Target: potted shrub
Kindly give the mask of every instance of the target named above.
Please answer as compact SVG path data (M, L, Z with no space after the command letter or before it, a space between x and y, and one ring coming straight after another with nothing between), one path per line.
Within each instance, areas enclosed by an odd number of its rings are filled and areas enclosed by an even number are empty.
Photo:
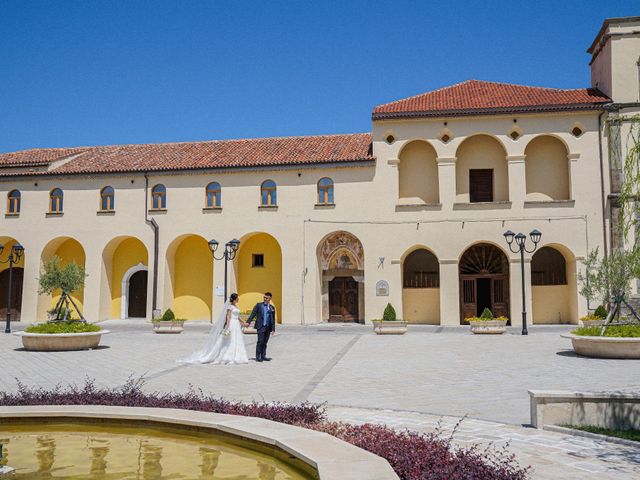
M392 305L388 303L383 313L383 318L381 319L372 320L374 332L379 335L392 334L400 335L406 333L408 322L397 319L395 310Z
M608 313L604 306L600 304L594 312L580 318L583 327L587 327L602 326L606 318Z
M39 293L52 295L60 293L60 297L56 303L55 307L48 311L48 322L29 326L24 332L15 332L14 335L21 337L24 348L31 351L55 351L78 350L96 348L99 344L102 335L109 332L96 325L87 322L71 295L83 288L86 275L84 268L73 262L63 266L59 257L56 256L44 263L39 280ZM75 318L74 311L78 314L79 318Z
M185 319L177 319L174 313L171 309L167 309L161 317L152 319L153 329L154 333L168 333L177 334L181 333L184 329L184 325Z
M485 308L480 317L473 317L464 319L469 322L471 332L474 334L502 334L506 332L506 325L508 321L508 317L495 317L489 308Z

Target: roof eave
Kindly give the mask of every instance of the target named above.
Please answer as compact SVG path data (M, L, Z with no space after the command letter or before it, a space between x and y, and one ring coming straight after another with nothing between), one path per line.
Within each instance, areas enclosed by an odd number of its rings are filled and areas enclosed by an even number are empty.
M565 111L574 111L603 110L604 106L610 104L610 101L598 103L557 105L550 105L528 106L469 109L431 110L426 111L372 112L372 121L380 120L397 119L447 117L475 116L530 113L539 113Z

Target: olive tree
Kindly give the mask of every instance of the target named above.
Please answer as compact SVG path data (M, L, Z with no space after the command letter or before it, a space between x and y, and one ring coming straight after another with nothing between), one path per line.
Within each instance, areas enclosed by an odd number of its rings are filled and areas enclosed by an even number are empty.
M80 317L81 321L85 321L84 317L71 296L75 292L79 291L84 286L86 275L84 268L73 261L63 266L61 260L57 255L43 263L39 280L39 293L53 295L60 290L61 295L54 309L56 317L54 321L65 321L70 319L72 305Z

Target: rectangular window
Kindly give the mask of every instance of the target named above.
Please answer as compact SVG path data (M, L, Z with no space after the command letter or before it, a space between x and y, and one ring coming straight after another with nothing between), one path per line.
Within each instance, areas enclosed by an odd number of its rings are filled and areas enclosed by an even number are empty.
M493 169L469 169L469 184L470 202L493 202Z
M252 267L264 267L264 255L262 254L252 254Z

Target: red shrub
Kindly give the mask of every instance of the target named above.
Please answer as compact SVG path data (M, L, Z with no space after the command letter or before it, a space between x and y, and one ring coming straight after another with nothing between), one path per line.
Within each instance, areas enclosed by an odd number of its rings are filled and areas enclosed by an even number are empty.
M457 449L452 446L450 437L445 437L438 432L429 434L407 431L397 431L385 426L372 424L358 425L327 421L325 406L306 403L295 405L280 403L245 403L228 401L194 389L184 394L155 392L146 394L142 389L144 382L140 380L130 380L121 388L97 388L93 380L87 380L82 388L76 386L58 387L51 390L25 386L18 381L17 393L0 392L0 405L7 406L32 405L98 405L172 408L257 417L325 432L386 459L401 479L406 480L523 480L528 478L528 468L522 468L506 450L481 450L476 447Z

